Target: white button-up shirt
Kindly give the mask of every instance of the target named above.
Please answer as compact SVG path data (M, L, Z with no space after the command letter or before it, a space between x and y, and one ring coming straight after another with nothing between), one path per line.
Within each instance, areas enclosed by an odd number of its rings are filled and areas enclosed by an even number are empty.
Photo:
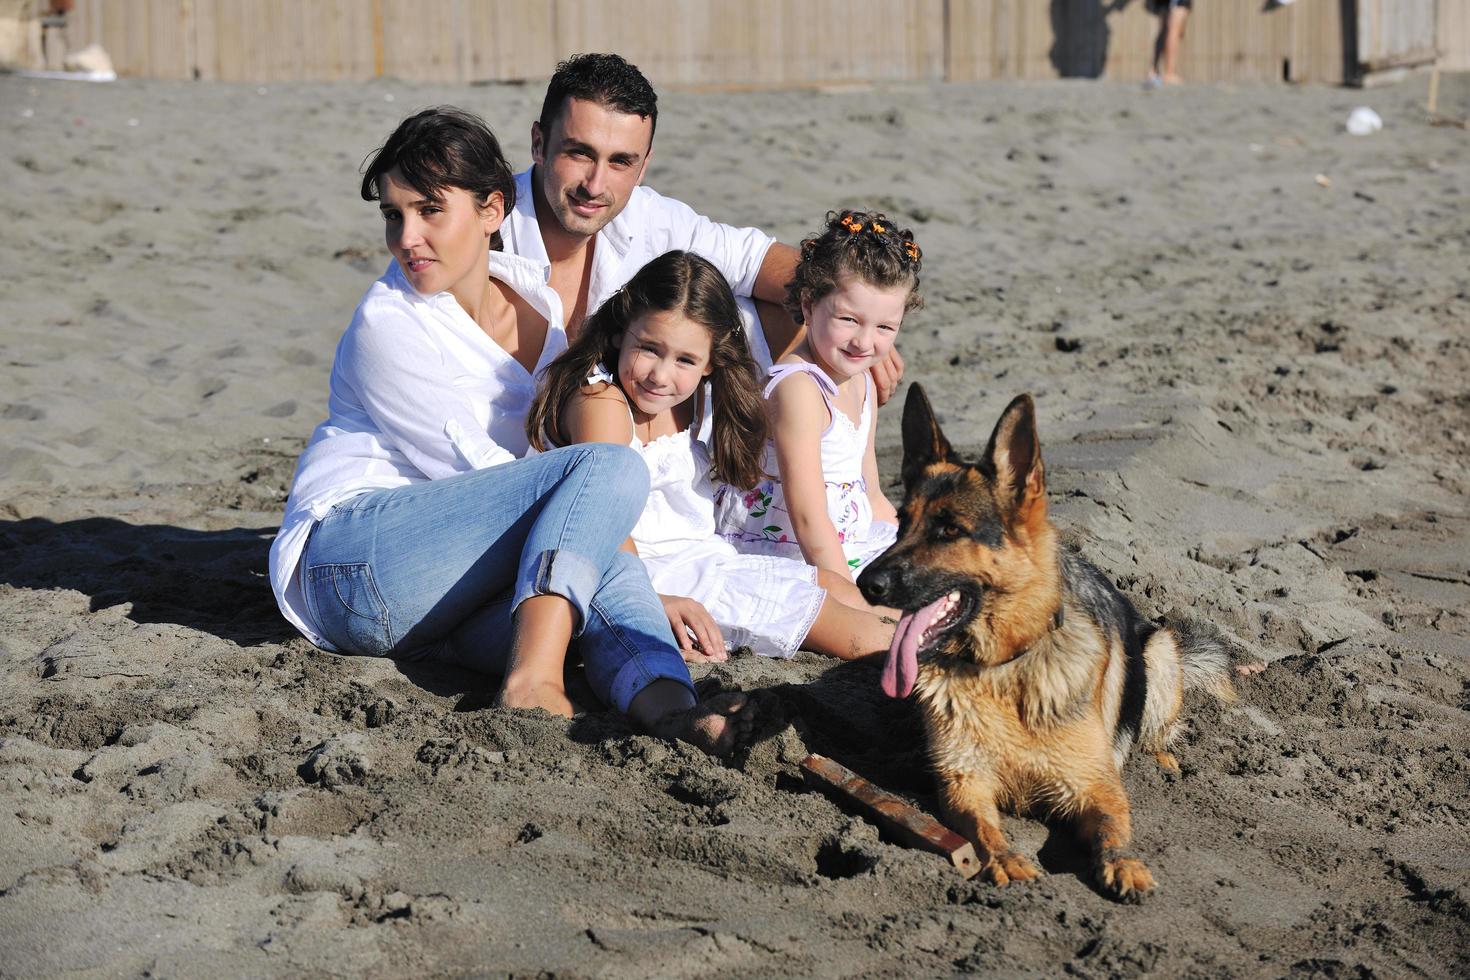
M567 348L560 300L537 264L517 256L490 251L489 275L509 285L548 321L547 336L534 371L529 372L480 328L448 291L422 296L406 281L396 261L366 292L337 348L330 379L329 418L318 426L299 460L283 523L270 552L270 577L282 614L315 644L331 650L307 615L297 572L311 527L341 501L368 491L437 479L523 457L528 446L523 428L536 387L535 374Z
M738 299L756 361L767 368L772 360L750 298L764 257L775 239L755 227L740 228L711 221L685 204L641 185L635 187L623 211L597 233L586 308L590 314L649 261L671 250L691 251L710 261L724 275ZM516 204L500 228L505 250L534 262L543 270L543 281L550 276L550 262L537 221L532 184L532 169L515 175Z

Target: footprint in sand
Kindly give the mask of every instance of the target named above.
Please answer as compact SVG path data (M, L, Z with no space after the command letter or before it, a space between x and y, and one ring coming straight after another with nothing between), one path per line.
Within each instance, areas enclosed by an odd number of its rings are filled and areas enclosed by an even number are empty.
M6 420L25 421L38 421L47 417L44 409L25 404L6 404L0 407L0 417Z
M278 356L281 361L295 366L308 367L317 365L321 359L317 353L301 348L287 348L278 352Z
M370 274L378 272L382 264L378 248L370 249L357 246L348 246L333 252L333 258L345 262L356 270L365 274Z

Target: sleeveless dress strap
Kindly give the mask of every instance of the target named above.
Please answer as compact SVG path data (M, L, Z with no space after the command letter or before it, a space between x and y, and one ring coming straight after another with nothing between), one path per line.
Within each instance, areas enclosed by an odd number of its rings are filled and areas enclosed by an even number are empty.
M876 407L876 391L871 372L865 372L865 392L863 404L860 413L858 431L860 436L866 440L869 425L873 423Z
M604 383L616 386L616 379L603 363L598 363L584 381L584 384L589 385L599 383ZM633 415L631 403L626 405L628 411L630 423L634 428L636 434L636 421ZM634 434L634 444L641 445ZM624 401L628 402L625 394Z
M696 415L692 426L695 433L695 439L704 445L707 451L712 449L711 442L714 414L712 388L712 383L706 379L700 386L700 392Z
M767 399L776 386L787 377L799 373L808 374L816 381L822 393L823 399L830 411L832 407L831 400L838 395L837 387L827 375L816 365L806 362L798 362L790 364L776 365L771 368L768 375L768 382L762 394Z

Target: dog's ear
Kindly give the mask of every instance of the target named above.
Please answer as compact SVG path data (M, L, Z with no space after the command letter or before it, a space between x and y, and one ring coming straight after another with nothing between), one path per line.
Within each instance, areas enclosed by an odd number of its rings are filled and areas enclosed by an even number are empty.
M910 387L905 403L902 421L902 440L903 444L902 481L907 490L917 481L926 466L941 461L955 462L956 458L950 444L940 429L924 390L920 384L914 383Z
M991 437L985 457L994 469L998 494L1002 503L1020 524L1045 517L1045 486L1044 469L1035 422L1034 402L1029 394L1022 394L1014 399L1003 412Z

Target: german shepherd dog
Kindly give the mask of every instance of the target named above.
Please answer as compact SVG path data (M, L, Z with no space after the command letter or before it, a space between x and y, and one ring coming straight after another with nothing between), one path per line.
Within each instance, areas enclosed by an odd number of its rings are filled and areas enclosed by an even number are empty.
M1217 632L1207 625L1157 627L1143 617L1100 571L1071 549L1061 547L1047 511L1044 471L1031 396L1021 394L1003 411L981 460L962 461L940 430L923 389L915 384L907 396L902 424L904 500L897 543L857 579L867 601L904 610L883 670L882 687L889 696L905 697L916 687L923 712L930 756L941 785L941 801L953 827L975 844L985 878L999 885L1035 878L1039 872L1030 860L1010 848L1000 828L998 810L1047 814L1074 822L1090 852L1099 889L1117 899L1136 902L1155 888L1151 872L1129 849L1132 821L1119 770L1136 741L1165 768L1177 772L1177 762L1167 749L1175 729L1184 690L1202 686L1224 701L1234 699L1230 657Z

